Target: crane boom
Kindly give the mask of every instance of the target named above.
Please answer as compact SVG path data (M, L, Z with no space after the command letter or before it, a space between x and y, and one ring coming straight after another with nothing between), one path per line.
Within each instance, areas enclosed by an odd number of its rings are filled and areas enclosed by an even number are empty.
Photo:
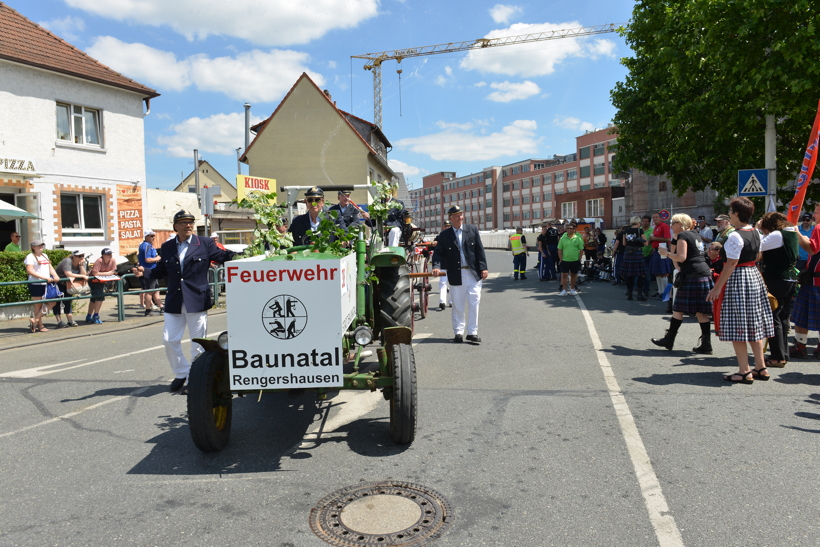
M381 66L384 61L395 60L400 63L403 59L445 53L464 51L558 39L569 38L616 32L619 27L626 24L606 24L596 26L568 29L562 29L537 33L495 38L481 38L473 40L379 52L351 56L351 58L364 59L370 61L362 68L373 71L374 85L374 123L382 129L381 87Z

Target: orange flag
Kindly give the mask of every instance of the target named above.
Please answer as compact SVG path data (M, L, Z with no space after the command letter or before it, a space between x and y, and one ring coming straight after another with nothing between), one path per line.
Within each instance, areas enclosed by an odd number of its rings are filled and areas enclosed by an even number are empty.
M787 218L790 223L797 225L799 221L799 217L802 210L805 197L817 161L818 151L818 147L820 144L820 102L818 102L818 109L811 133L798 179L794 197L789 205Z

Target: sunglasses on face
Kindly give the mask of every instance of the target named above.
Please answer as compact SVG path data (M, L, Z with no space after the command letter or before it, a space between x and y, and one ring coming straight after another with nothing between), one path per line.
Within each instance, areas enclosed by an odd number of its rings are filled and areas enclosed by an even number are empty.
M322 200L320 199L309 199L305 201L309 204L317 204L321 203Z

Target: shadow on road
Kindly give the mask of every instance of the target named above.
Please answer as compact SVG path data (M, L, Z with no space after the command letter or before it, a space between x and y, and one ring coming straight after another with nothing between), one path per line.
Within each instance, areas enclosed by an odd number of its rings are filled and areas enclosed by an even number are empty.
M720 387L732 387L732 384L723 380L722 375L715 372L678 372L670 374L656 374L646 377L636 377L632 378L633 381L645 383L651 385L661 386L677 384L722 388Z
M63 403L81 401L100 397L121 396L130 396L142 398L151 397L163 393L167 393L168 389L167 383L151 386L142 390L136 389L132 386L101 389L82 397L71 399L64 399L59 402Z

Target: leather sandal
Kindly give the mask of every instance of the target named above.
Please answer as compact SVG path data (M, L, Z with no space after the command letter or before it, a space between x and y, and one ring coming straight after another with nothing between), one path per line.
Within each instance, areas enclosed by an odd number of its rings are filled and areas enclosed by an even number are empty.
M764 367L760 369L755 368L751 370L753 378L759 380L764 381L768 381L771 377L768 373L767 367ZM766 375L761 373L766 372Z
M741 373L739 372L723 376L723 380L734 383L753 384L754 380L753 372L751 370L747 373ZM736 376L740 376L739 380L732 379Z
M777 368L783 368L785 367L787 362L785 361L774 361L769 358L764 358L764 362L765 366L764 368L768 367Z

